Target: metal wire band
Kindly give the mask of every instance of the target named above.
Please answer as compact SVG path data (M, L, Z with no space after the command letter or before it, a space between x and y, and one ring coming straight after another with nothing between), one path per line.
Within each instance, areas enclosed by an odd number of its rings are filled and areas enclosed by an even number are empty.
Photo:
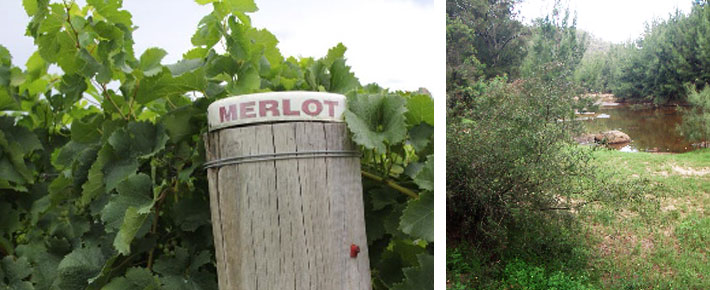
M228 165L266 161L292 159L318 158L329 157L361 157L360 152L356 151L330 151L324 150L322 151L312 151L292 152L261 154L256 155L232 157L214 160L206 162L203 166L206 169Z

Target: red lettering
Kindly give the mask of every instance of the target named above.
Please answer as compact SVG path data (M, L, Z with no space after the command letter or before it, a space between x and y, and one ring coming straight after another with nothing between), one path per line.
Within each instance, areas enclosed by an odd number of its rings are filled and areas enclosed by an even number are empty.
M309 99L305 101L304 101L302 105L302 111L307 114L311 116L316 116L322 112L323 107L321 103L318 100L314 99ZM315 104L315 110L311 110L311 104Z
M269 111L271 112L271 116L276 117L280 116L280 112L278 110L278 102L274 100L263 100L259 102L259 113L260 117L266 117L266 112Z
M256 115L254 111L254 108L255 102L251 101L253 102L246 102L240 103L240 118L243 119L248 118L252 118L256 117Z
M336 101L325 100L322 102L328 106L329 117L334 117L335 112L334 111L334 107L338 105L338 102Z
M291 110L290 101L289 99L283 99L283 115L288 116L298 116L300 115L300 111L295 111Z
M219 110L220 118L220 122L222 123L226 121L230 121L236 119L236 105L229 105L229 111L226 110L224 106L220 107Z

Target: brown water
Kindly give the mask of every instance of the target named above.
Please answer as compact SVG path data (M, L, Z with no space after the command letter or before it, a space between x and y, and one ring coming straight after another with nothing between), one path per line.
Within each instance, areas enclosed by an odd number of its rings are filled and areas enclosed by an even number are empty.
M676 130L676 126L682 122L682 115L674 106L655 108L648 108L636 109L631 106L622 104L614 107L602 107L597 113L597 118L584 121L588 132L594 133L602 131L615 130L619 130L629 135L632 140L630 144L624 144L619 150L635 152L639 151L658 152L686 152L695 149L690 142L684 139Z

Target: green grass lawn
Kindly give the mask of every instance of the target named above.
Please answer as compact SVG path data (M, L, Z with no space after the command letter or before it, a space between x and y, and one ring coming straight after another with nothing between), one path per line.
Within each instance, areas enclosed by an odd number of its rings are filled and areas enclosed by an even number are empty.
M650 185L631 197L635 198L613 202L590 203L581 209L578 215L584 226L591 253L590 269L597 277L601 289L710 289L710 182L710 151L703 150L680 154L627 153L603 150L595 153L596 160L602 171L617 183L638 181Z

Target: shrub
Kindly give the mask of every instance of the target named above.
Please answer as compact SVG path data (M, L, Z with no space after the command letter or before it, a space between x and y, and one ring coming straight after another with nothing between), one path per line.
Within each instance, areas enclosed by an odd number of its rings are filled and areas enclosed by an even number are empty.
M572 193L571 181L585 173L590 156L587 150L571 145L571 134L579 130L578 123L563 121L573 119L572 106L575 102L564 86L534 79L507 84L501 81L490 82L477 97L468 99L449 110L447 131L447 220L450 238L462 237L499 246L505 244L506 229L517 223L524 222L530 212L539 217L553 217L557 215L553 209L558 204L558 197Z
M506 289L548 290L555 289L575 290L590 289L596 289L586 282L586 278L582 276L576 278L560 271L549 273L548 274L544 268L531 265L518 260L512 262L507 265L504 271L505 276L502 282L502 286Z

